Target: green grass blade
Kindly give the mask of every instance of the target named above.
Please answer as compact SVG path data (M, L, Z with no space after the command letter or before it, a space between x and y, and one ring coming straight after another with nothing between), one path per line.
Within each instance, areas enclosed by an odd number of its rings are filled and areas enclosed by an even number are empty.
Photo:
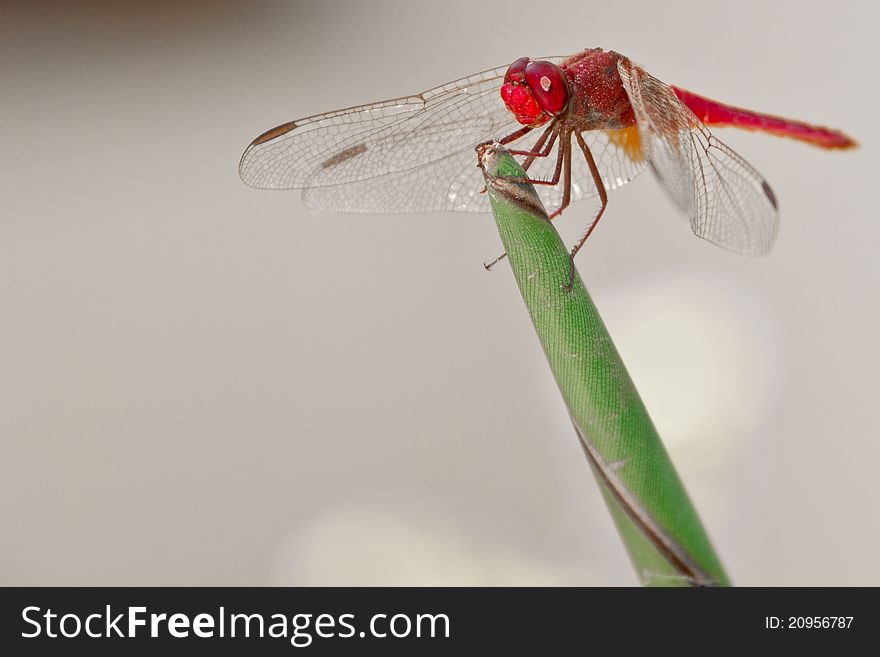
M498 144L477 149L497 226L512 269L554 375L568 407L573 424L641 582L646 585L730 585L695 510L624 365L579 275L575 272L572 290L563 288L569 279L570 263L568 251L548 218L532 185L514 181L526 177L520 165Z

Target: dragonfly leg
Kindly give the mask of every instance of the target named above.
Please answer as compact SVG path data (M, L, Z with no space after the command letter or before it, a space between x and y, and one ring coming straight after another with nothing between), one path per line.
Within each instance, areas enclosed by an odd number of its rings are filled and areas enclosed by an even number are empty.
M559 216L563 210L567 208L571 200L571 163L572 153L571 149L570 132L560 145L557 167L554 177L558 184L560 176L563 181L563 197L559 207L547 217L552 220Z
M508 151L514 155L523 155L527 156L522 165L523 171L527 171L537 157L548 157L556 143L560 133L556 126L556 119L554 119L535 144L532 151ZM562 150L560 149L557 156L556 168L553 177L548 181L528 177L522 178L512 178L511 181L517 182L555 186L559 182L562 160Z
M535 154L530 154L522 164L523 169L527 172L530 167L537 157L548 157L553 148L559 135L558 131L554 131L551 135L546 147L541 153Z
M524 136L533 130L533 128L529 126L526 126L500 139L498 143L505 145L520 138Z
M534 180L528 178L518 179L508 179L514 182L519 182L535 184L541 184L555 186L563 176L563 166L567 160L563 201L560 207L547 218L551 220L560 214L570 202L571 190L570 183L571 161L571 152L570 135L565 135L558 151L556 166L552 179L548 181ZM489 263L484 263L484 267L488 272L499 262L507 256L506 251ZM550 145L547 150L547 154L559 135L558 130L550 135Z
M512 155L523 156L527 156L531 158L538 157L545 157L549 152L549 148L545 151L541 150L549 134L546 130L533 146L531 150L508 150L508 153Z
M551 151L558 135L558 131L556 128L557 119L555 117L544 131L541 136L535 143L530 150L509 150L508 152L513 155L524 156L528 158L522 167L527 170L536 157L547 157ZM545 147L548 137L551 138Z
M565 142L566 138L564 137L557 152L557 159L553 177L549 180L532 179L528 177L522 178L509 178L508 181L519 183L529 183L535 185L543 185L554 186L558 184L562 175L563 163L566 151L568 150L570 160L570 141L566 150ZM551 136L550 145L550 150L555 143L558 136L558 131ZM527 164L530 165L534 158L530 158L531 162L527 160ZM551 219L556 216L557 212L550 216Z
M545 154L540 151L551 130L547 129L541 136L534 146L532 151L517 151L519 150L507 151L513 155L522 155L529 156L522 168L526 171L535 157L539 156L544 157L549 154L552 144L555 140L555 136L551 143L547 148ZM519 139L532 131L531 127L526 126L502 138L498 143L503 145ZM486 193L487 190L485 185L480 192L480 194ZM501 258L497 258L494 262L487 267L487 271L496 262ZM492 142L491 141L483 143L488 144Z
M521 166L526 172L537 157L548 157L559 135L555 128L556 120L555 117L530 151L511 150L507 152L513 155L528 156ZM521 178L509 178L511 182L554 185L558 183L558 175L551 181L534 180L527 177ZM499 143L504 144L515 140L523 136L533 129L529 127L525 127L503 138ZM480 193L486 193L485 185ZM559 170L559 165L557 161L557 175ZM549 136L549 141L545 146Z
M587 162L589 168L600 198L601 206L596 216L576 245L572 249L570 255L571 264L569 281L566 287L570 290L573 285L574 273L574 258L591 234L601 218L607 206L607 192L592 154L580 132L576 132L575 136Z
M484 262L483 265L486 271L491 271L493 267L497 264L502 260L507 257L507 253L505 252L490 262Z

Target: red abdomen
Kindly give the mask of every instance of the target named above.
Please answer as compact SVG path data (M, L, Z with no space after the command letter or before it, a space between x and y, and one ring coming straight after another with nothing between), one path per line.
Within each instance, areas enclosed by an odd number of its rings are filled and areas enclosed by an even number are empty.
M857 142L840 131L780 117L756 112L724 104L677 87L671 86L679 99L693 111L696 116L706 125L727 126L750 130L754 130L796 139L825 149L845 149L857 146Z

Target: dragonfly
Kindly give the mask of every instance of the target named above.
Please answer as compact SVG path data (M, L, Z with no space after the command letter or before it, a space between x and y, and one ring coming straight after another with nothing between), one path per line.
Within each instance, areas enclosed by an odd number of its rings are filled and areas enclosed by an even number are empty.
M533 183L552 220L574 201L597 196L601 204L570 254L572 260L590 236L608 206L608 191L620 188L648 167L697 236L736 253L765 254L775 241L778 225L778 201L767 180L749 163L710 132L709 126L738 128L787 137L825 149L849 149L858 144L841 131L732 106L661 81L620 53L595 47L569 57L519 58L508 66L495 68L413 95L324 113L285 123L258 135L245 150L238 169L244 183L261 189L301 189L305 205L319 210L363 213L490 212L482 170L475 166L474 147L496 140L521 160L529 182Z

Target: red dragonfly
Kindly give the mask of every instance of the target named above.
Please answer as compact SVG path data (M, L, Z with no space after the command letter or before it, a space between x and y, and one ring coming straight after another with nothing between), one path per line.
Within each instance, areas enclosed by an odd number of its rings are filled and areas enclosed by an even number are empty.
M607 206L607 191L625 185L647 165L698 236L733 251L760 255L772 246L778 227L778 203L769 185L757 170L713 135L706 126L729 126L789 137L826 149L845 149L858 145L842 132L727 105L660 81L619 53L596 48L567 58L555 57L535 61L525 58L415 95L325 113L286 123L260 135L244 150L239 169L242 180L250 186L269 189L301 189L306 205L322 210L375 213L439 211L490 211L482 174L475 164L474 147L492 139L513 147L553 219L575 200L598 195L602 206L571 253L572 258L590 235ZM573 143L583 156L572 157Z

